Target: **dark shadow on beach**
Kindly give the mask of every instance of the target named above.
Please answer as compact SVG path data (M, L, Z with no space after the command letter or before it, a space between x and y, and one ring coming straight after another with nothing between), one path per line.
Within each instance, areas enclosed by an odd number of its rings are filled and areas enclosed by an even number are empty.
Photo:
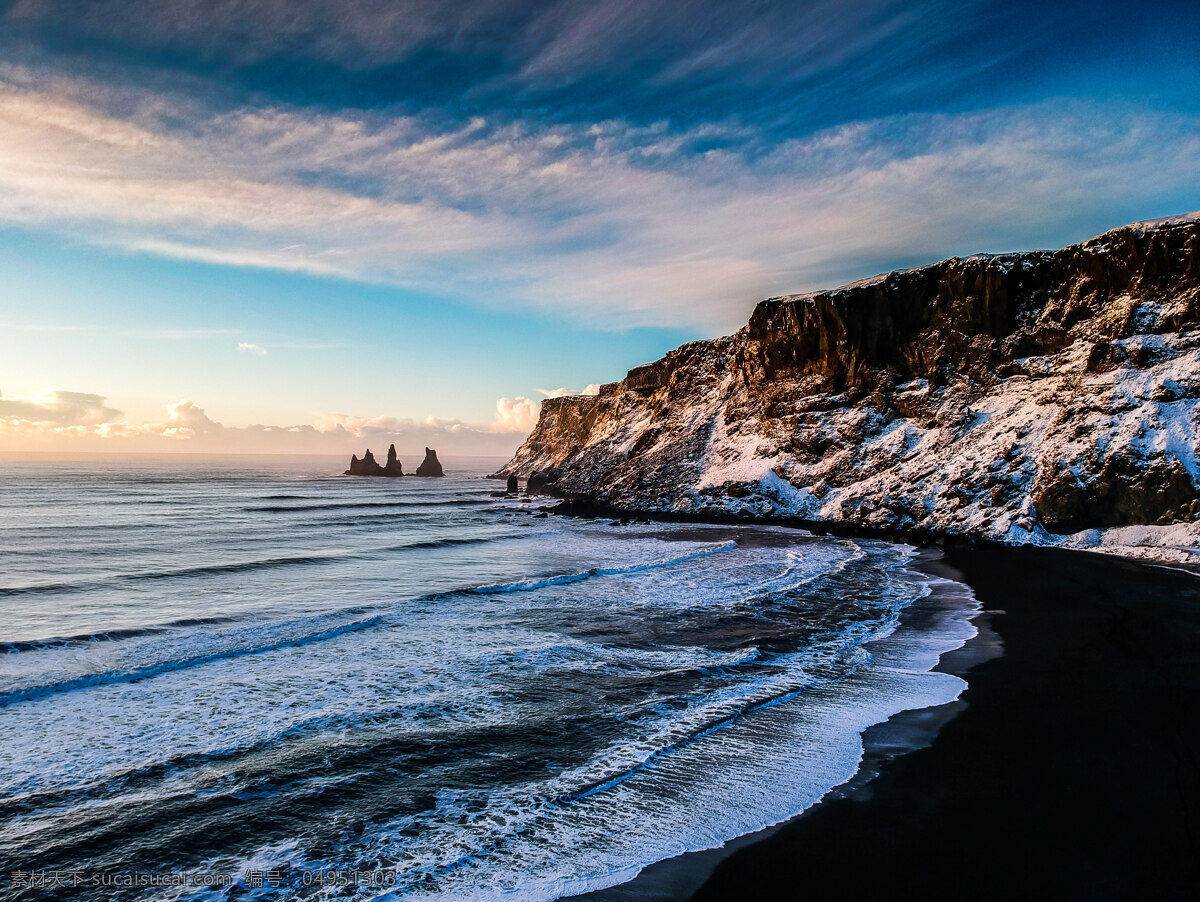
M698 900L758 899L1193 900L1200 884L1200 577L1181 570L1080 553L1035 549L964 549L949 552L946 560L974 590L1003 644L1005 654L970 666L963 707L929 746L883 763L878 777L841 798L834 799L727 856L692 898Z

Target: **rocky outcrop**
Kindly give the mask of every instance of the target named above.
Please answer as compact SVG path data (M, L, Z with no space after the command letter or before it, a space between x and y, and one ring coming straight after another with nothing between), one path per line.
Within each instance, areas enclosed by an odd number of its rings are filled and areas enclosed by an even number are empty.
M371 451L367 449L362 459L353 454L349 468L343 475L356 476L366 476L398 478L405 475L394 444L389 446L386 464L382 466L376 461ZM437 461L435 452L427 448L425 460L421 466L424 467L429 461L431 457L437 469L436 475L443 475L440 465ZM416 475L432 475L422 473L419 467Z
M552 491L558 477L564 475L556 468L543 471L535 471L529 474L526 485L528 494L540 494Z
M506 483L506 492L509 494L517 494L519 490L519 484L518 477L514 475L508 475Z
M371 451L366 449L364 456L361 460L352 454L350 466L344 475L363 476L379 476L383 475L383 469L376 461Z
M1125 227L1060 251L959 258L866 280L839 289L767 300L757 306L747 326L731 336L685 345L591 395L546 399L536 428L501 474L528 476L528 489L633 511L789 519L810 525L1102 548L1186 558L1200 542L1200 476L1197 447L1200 386L1200 227L1195 216Z
M389 446L387 462L380 475L391 477L399 477L404 476L402 466L398 459L396 449L394 444Z
M415 471L415 475L419 477L440 477L444 476L443 468L438 459L436 453L433 449L425 448L425 458Z

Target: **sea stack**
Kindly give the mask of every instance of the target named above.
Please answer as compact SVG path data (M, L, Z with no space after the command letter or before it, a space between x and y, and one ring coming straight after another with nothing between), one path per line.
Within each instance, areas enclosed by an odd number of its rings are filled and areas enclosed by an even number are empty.
M514 475L509 475L507 479L506 488L506 492L509 494L517 494L519 490L518 478Z
M442 477L444 474L442 466L437 458L436 451L427 447L425 450L425 458L416 470L415 475L419 477Z
M381 474L387 477L400 477L404 475L401 463L398 460L395 444L391 444L388 451L387 462Z
M401 465L397 458L395 446L391 444L389 448L386 466L381 466L375 459L371 451L367 449L360 460L355 454L351 458L349 469L343 475L356 476L383 477L400 477L404 475Z
M359 472L351 475L378 476L382 469L375 459L370 449L366 449L363 459L359 463Z

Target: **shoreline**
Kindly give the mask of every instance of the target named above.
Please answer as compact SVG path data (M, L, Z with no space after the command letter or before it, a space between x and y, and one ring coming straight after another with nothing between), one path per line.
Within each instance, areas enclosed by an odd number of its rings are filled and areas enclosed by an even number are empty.
M1038 548L973 548L948 551L946 560L975 592L1005 648L1003 655L969 663L961 709L941 726L933 743L882 762L879 774L855 791L831 796L796 818L732 850L694 894L675 896L702 902L732 897L839 899L903 894L935 899L982 898L1188 899L1200 877L1200 696L1195 647L1200 633L1200 580L1190 571L1109 557ZM665 899L669 896L629 895L629 899Z
M664 902L689 898L706 884L718 867L733 855L769 840L798 819L808 817L836 799L865 797L871 783L892 759L932 744L940 730L965 707L961 697L950 703L900 711L862 731L863 753L855 773L846 781L831 788L819 801L789 819L731 839L720 847L689 852L647 865L634 879L611 887L562 898L582 902ZM928 619L954 606L960 609L964 601L961 574L948 565L943 554L935 549L920 549L905 568L932 579L930 593L901 612L900 622L912 629L913 620ZM1003 654L1000 642L990 625L990 612L980 608L969 620L976 632L960 646L942 653L931 671L950 674L966 680L968 672L977 664Z
M922 527L895 529L869 526L853 521L811 520L793 516L736 514L712 508L683 512L627 508L586 498L538 494L527 495L521 499L530 506L539 499L556 503L537 507L538 511L573 518L657 522L784 527L803 530L817 536L883 541L924 547L933 545L948 549L964 547L1001 549L1034 548L1083 553L1125 560L1138 560L1181 568L1200 576L1200 546L1185 546L1170 544L1105 544L1102 531L1093 530L1101 535L1094 545L1065 544L1072 536L1059 536L1060 542L1014 544L971 532ZM1111 527L1110 532L1131 527Z
M853 778L789 821L734 839L722 848L687 854L650 865L630 882L575 898L592 902L706 902L734 898L861 898L911 895L934 899L1085 898L1103 900L1189 900L1200 875L1200 690L1196 648L1200 642L1200 576L1193 569L1057 548L975 546L920 557L909 566L966 583L980 602L976 635L960 648L943 654L935 669L963 677L969 685L955 703L900 713L863 732L864 758Z

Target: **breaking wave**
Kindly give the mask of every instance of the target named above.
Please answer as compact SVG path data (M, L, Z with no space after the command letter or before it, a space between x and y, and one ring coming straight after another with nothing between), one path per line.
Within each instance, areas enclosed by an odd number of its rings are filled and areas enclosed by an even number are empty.
M578 582L595 577L629 574L665 568L736 548L738 543L732 541L718 544L690 554L621 567L594 567L585 571L542 578L514 583L480 586L467 590L474 594L485 595L532 591L553 586L560 586Z

